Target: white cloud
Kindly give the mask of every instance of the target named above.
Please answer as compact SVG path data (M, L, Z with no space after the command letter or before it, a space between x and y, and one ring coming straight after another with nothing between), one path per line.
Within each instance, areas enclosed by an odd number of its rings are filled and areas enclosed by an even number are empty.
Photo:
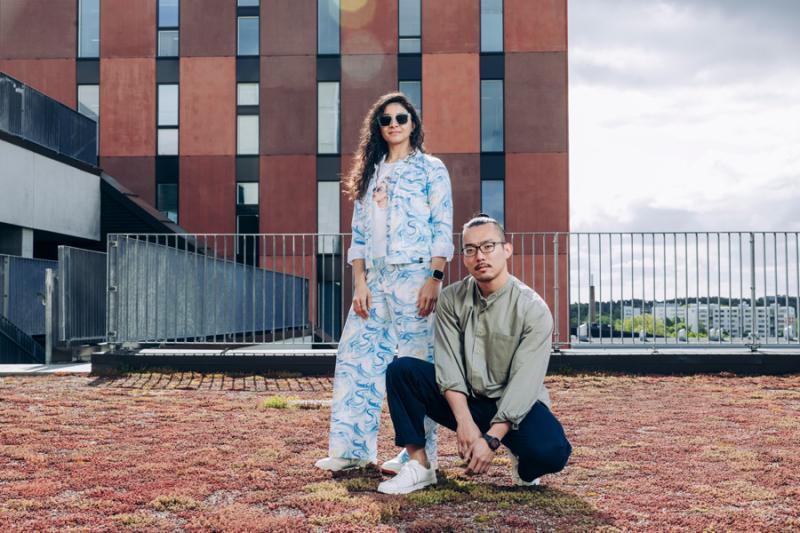
M739 2L627 2L582 0L570 2L570 141L571 217L573 230L655 230L800 229L800 219L794 212L800 198L800 73L797 62L800 40L785 19L800 16L797 5L773 2L773 10ZM697 225L687 229L687 221Z

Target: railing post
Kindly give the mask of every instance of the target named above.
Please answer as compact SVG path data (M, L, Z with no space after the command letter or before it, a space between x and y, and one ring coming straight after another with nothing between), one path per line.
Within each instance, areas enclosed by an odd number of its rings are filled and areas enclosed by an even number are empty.
M753 351L757 351L758 347L758 338L756 326L756 283L755 260L755 234L750 231L750 284L751 316L751 326L750 343L749 348Z
M8 318L9 310L9 302L10 294L9 296L10 282L10 258L6 256L1 258L0 259L0 267L2 270L2 279L3 283L2 290L2 315Z
M106 327L106 341L112 344L116 342L116 333L118 326L117 306L118 300L118 296L116 291L118 282L117 277L118 274L117 269L118 235L108 235L107 250L107 270L106 305L107 326Z
M553 345L556 352L560 351L560 329L559 298L560 294L559 285L559 250L558 233L554 233L553 242L553 251L554 259L553 263L554 267L554 275L553 279L554 287L554 341Z
M45 317L45 364L50 365L52 362L53 340L53 315L54 307L53 303L54 287L55 278L53 269L49 268L45 270L45 293L44 297Z

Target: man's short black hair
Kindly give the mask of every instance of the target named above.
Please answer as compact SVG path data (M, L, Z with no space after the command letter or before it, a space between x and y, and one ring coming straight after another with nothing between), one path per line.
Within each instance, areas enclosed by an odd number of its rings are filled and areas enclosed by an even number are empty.
M462 236L467 229L487 224L494 225L504 239L505 237L505 231L502 225L498 221L487 214L482 212L474 216L462 226Z

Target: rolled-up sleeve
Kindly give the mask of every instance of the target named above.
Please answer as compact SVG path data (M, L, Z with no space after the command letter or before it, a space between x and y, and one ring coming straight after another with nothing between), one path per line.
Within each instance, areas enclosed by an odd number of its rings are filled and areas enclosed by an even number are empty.
M553 324L552 316L546 305L540 301L531 306L526 315L521 341L514 354L509 374L511 378L497 404L498 410L490 423L510 422L513 429L517 429L519 424L523 420L539 397L543 386L551 352Z
M452 259L454 250L453 239L453 204L450 178L447 169L444 164L438 164L433 169L430 175L428 191L428 200L430 208L433 237L431 247L431 257L445 257L448 262Z
M436 309L435 330L434 357L437 383L442 393L448 390L454 390L469 395L465 377L465 371L463 367L461 353L462 349L461 336L449 291L445 290L442 294Z
M348 250L347 255L348 264L352 264L355 259L364 259L365 255L366 235L365 237L363 214L364 208L361 200L354 200L354 206L351 225L352 233L351 245Z

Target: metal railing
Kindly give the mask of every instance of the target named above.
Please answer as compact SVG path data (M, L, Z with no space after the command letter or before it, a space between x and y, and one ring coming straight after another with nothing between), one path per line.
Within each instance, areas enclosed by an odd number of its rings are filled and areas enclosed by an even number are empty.
M663 232L659 233L574 233L569 235L570 275L570 315L573 346L632 345L659 348L703 345L759 347L798 344L797 319L800 314L800 250L797 232Z
M545 298L554 316L554 349L620 347L671 348L713 346L797 345L797 318L800 313L800 259L797 233L733 232L683 232L679 233L510 233L506 236L514 250L508 262L510 272ZM349 234L157 235L109 235L108 339L113 342L170 343L230 345L272 343L301 345L337 343L352 298L352 277L344 255L351 239ZM468 274L459 254L446 267L445 285ZM458 233L454 238L457 251L462 247Z
M309 334L308 281L295 273L270 267L269 263L274 257L265 258L267 268L258 268L257 236L148 234L143 235L111 234L108 241L107 338L112 343L136 342L162 344L254 344Z
M0 313L25 333L32 336L46 335L46 316L44 304L45 292L45 270L58 268L58 261L27 258L5 255L0 255Z
M106 334L106 253L59 245L58 252L58 305L58 341L67 345L91 343L105 340Z
M61 154L93 166L97 166L97 123L55 100L50 98L29 86L5 74L0 72L0 130L47 148Z

